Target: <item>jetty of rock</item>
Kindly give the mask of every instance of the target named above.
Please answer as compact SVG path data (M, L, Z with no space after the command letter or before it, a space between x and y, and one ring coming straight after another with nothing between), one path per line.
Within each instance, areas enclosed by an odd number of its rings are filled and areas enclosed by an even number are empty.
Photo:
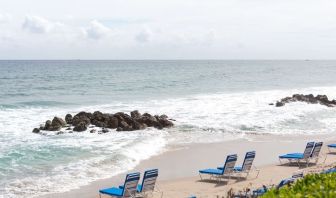
M276 102L274 106L279 107L283 106L287 103L296 102L305 102L311 104L319 104L324 105L330 107L335 107L336 105L336 100L329 100L327 96L325 95L319 95L315 96L312 94L305 95L303 94L294 94L293 96L289 97L282 98L281 100Z
M51 120L47 120L44 125L39 128L34 128L32 133L38 133L42 131L60 131L66 127L66 131L73 132L71 131L79 132L86 131L90 127L99 127L101 128L100 132L104 133L109 132L109 129L115 129L118 131L127 131L140 130L144 129L148 127L154 127L158 129L168 128L174 126L173 119L169 119L167 115L152 115L148 113L141 114L139 111L135 110L129 114L122 112L112 114L108 113L103 113L99 111L95 111L94 113L86 112L80 112L73 116L71 114L67 114L64 119L59 117L55 117ZM93 129L89 133L93 133L97 130Z

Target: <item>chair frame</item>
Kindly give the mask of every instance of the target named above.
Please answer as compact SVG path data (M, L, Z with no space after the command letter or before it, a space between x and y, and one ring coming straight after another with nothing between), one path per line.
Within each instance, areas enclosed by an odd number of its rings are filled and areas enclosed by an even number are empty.
M231 178L231 177L234 172L234 167L237 160L237 154L232 154L234 155L228 155L226 158L226 160L223 167L222 174L200 173L199 171L199 175L202 181L203 180L202 175L203 174L210 175L210 178L208 179L212 180L213 178L218 181L216 182L221 182L221 179L225 177L223 176L228 176L228 183Z
M132 182L133 180L137 180L136 183L135 187L135 191L134 193L130 192L127 188L122 188L123 192L121 196L106 194L107 195L111 197L123 198L125 197L125 193L129 193L129 195L131 195L126 197L136 198L137 192L137 186L140 179L140 173L136 172L138 173L131 173L126 175L125 181L123 186L125 186L128 182ZM101 193L99 190L99 197L101 198L101 194L105 194L106 193ZM133 179L136 178L138 179ZM128 181L129 180L131 181Z
M310 158L312 154L312 150L313 151L315 146L315 142L308 142L303 153L303 158L299 159L301 158L296 158L290 159L292 158L283 158L289 161L289 164L291 164L296 161L297 164L300 168L300 164L301 160L305 162L308 168ZM279 155L279 160L281 165L283 164ZM307 149L309 149L309 153L307 153ZM288 155L290 154L286 154L284 155Z

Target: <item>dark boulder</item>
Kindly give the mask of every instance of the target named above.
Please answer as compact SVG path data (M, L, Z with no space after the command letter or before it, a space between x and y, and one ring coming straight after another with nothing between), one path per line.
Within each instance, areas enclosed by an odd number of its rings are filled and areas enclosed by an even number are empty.
M51 123L53 123L49 120L48 119L45 123L45 125L43 130L50 130L51 128Z
M284 102L277 101L275 106L278 107L284 106L285 105Z
M291 97L287 97L283 98L279 101L276 104L277 107L283 106L286 104L284 103L297 102L305 102L311 104L319 104L324 105L329 107L333 107L336 106L336 101L334 100L330 101L326 95L317 95L315 98L313 94L303 95L305 94L295 94Z
M51 128L49 130L53 131L57 131L59 130L66 125L66 123L63 119L58 117L54 117L54 118L51 123Z
M158 125L158 121L157 118L147 113L145 113L145 115L144 113L140 119L138 119L138 122L146 124L148 127L152 127Z
M110 131L106 128L104 128L100 131L103 133L108 133Z
M170 121L166 119L159 119L159 123L163 126L161 127L168 128L169 128L174 126L173 122Z
M40 129L36 128L34 128L32 132L35 133L39 133L40 131Z
M80 132L87 130L87 127L85 122L81 122L77 124L73 129L73 131Z
M91 123L92 114L91 113L81 112L77 114L73 117L72 125L73 124L75 126L80 125L78 124L83 123L86 125L84 126L89 126Z
M171 127L174 125L171 118L170 120L167 115L156 115L154 116L148 113L141 115L139 111L135 110L130 113L130 115L123 112L118 112L114 114L103 113L99 111L95 111L94 113L86 112L82 111L72 117L70 113L65 116L65 122L62 118L54 117L52 121L48 120L46 121L45 125L40 127L40 129L36 128L32 132L37 133L41 130L55 131L59 131L63 128L67 128L66 131L71 134L74 131L80 132L85 131L90 127L90 133L96 132L96 129L91 129L95 127L100 127L103 129L98 131L98 133L105 133L109 132L109 129L117 129L117 131L126 131L141 130L147 127L154 127L159 129Z
M132 118L137 119L135 118L140 118L141 116L141 115L138 110L135 110L130 113Z
M118 127L118 119L116 117L112 116L109 118L108 124L107 122L107 127L113 129L114 129Z
M72 122L73 118L71 114L67 114L65 117L65 120L67 124L72 124Z
M122 121L119 123L118 122L118 127L123 128L121 129L127 128L130 126L126 123L128 122Z

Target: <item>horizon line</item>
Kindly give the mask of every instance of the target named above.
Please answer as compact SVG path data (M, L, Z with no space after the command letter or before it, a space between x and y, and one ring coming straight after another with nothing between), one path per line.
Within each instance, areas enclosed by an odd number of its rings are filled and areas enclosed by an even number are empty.
M336 59L0 59L0 61L336 61Z

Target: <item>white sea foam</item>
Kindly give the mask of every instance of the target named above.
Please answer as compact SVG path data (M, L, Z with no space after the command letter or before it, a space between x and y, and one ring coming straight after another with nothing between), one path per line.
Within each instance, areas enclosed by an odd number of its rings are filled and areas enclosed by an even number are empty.
M110 104L80 107L66 109L41 107L10 109L0 109L0 126L2 130L0 137L0 193L8 197L24 197L56 192L62 192L79 187L95 180L105 178L129 170L141 161L161 152L165 149L167 144L185 144L195 142L212 142L242 138L251 133L262 134L266 133L279 135L302 134L317 134L336 133L336 108L329 108L318 104L292 103L279 108L267 104L283 97L297 93L325 94L332 98L336 98L336 87L316 87L296 90L277 90L237 93L222 93L203 95L198 95L160 100L140 101L129 103L114 102ZM143 131L129 132L112 132L104 134L92 134L88 132L57 135L50 133L44 136L31 133L32 128L36 127L54 116L63 116L67 113L76 113L83 110L90 111L100 110L104 112L130 111L135 109L153 114L165 113L176 120L176 127L171 129L159 130L149 128Z

